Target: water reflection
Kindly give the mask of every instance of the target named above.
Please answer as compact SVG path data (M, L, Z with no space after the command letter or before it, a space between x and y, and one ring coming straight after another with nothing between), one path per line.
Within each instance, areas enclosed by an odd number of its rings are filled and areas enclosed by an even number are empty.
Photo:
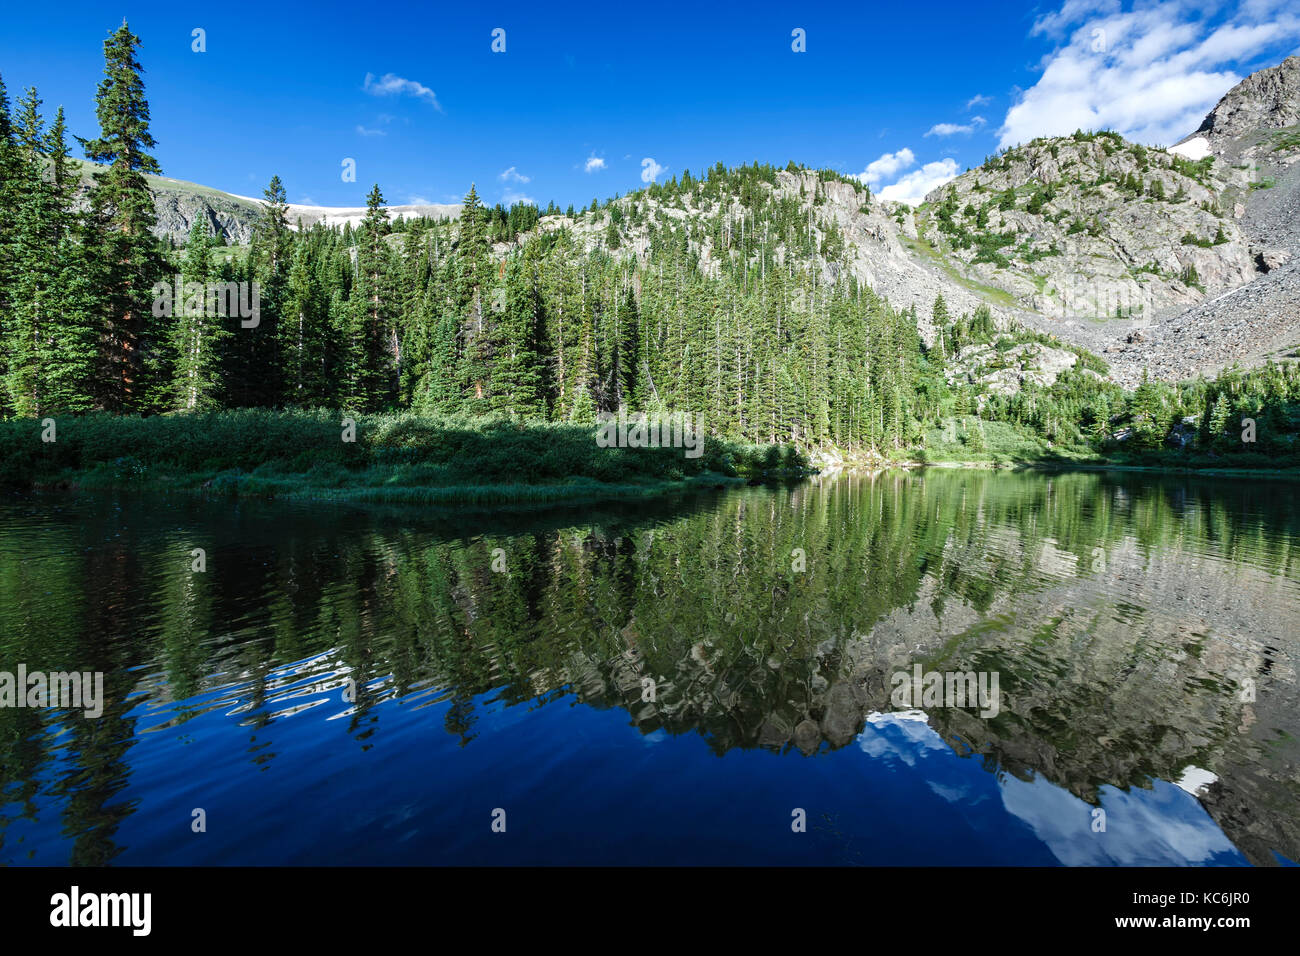
M0 669L103 670L107 699L100 721L39 709L0 709L0 862L320 862L310 838L334 814L351 862L491 860L457 815L512 801L558 832L513 843L509 861L643 861L660 845L693 862L951 862L943 838L973 851L957 862L1275 862L1300 858L1296 635L1300 633L1300 517L1292 484L1087 474L1015 475L936 471L833 478L673 501L525 516L465 517L141 496L24 498L0 507ZM953 707L891 714L891 674L923 669L999 673L1002 702L996 718ZM189 809L212 802L239 816L201 845L189 839ZM788 844L790 808L814 799L826 805L803 844ZM683 823L683 800L727 809ZM767 798L788 823L767 833ZM586 820L585 842L556 820ZM644 824L641 839L623 832L632 813ZM205 549L206 572L191 570L193 548ZM638 751L615 729L632 722ZM853 791L855 773L870 781L870 794Z

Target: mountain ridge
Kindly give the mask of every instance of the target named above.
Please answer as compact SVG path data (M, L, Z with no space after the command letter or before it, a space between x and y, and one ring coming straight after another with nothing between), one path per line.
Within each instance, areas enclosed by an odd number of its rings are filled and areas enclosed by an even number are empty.
M214 234L226 241L242 245L249 242L265 201L254 197L240 195L189 181L160 175L145 175L155 199L156 225L152 232L160 239L167 238L177 245L183 244L196 221L206 222ZM327 226L358 225L365 215L366 206L337 207L289 203L287 217L291 228L309 228L319 222ZM386 207L390 219L401 217L454 218L459 215L461 203L447 204L399 204ZM100 166L83 160L68 160L77 166L82 185L78 190L83 202L93 174Z
M1017 324L1105 356L1115 381L1133 388L1145 372L1166 382L1214 373L1233 363L1254 365L1270 358L1290 358L1300 342L1300 278L1295 269L1300 242L1300 56L1246 77L1224 96L1195 131L1168 149L1143 146L1106 131L1042 138L1003 151L929 193L917 208L879 199L850 177L788 165L768 188L771 203L797 203L817 252L815 264L829 282L844 268L900 310L916 309L921 334L930 343L935 331L928 312L939 295L958 313L986 306L1000 324ZM654 221L694 221L702 235L712 228L744 228L747 204L742 196L704 198L697 179L692 192L664 200L657 183L576 215L543 215L533 229L496 246L499 256L515 243L569 229L587 250L598 247L645 258ZM173 179L150 177L159 216L155 233L180 244L199 218L229 242L247 244L260 209L259 200ZM290 224L357 225L365 208L292 205ZM459 204L388 206L388 217L457 218ZM704 269L717 268L711 239L694 242Z

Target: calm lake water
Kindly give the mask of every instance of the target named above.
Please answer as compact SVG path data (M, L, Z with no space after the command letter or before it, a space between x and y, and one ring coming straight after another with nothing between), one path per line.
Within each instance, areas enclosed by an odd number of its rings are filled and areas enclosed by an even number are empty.
M827 864L1284 864L1300 859L1300 485L1280 483L1100 474L1004 474L937 471L820 478L790 486L745 488L664 501L519 515L434 516L402 510L201 499L142 494L0 498L0 671L103 671L104 715L28 707L0 709L0 864L742 863ZM899 705L894 674L996 674L997 714L943 700ZM205 550L206 571L192 571L194 548Z

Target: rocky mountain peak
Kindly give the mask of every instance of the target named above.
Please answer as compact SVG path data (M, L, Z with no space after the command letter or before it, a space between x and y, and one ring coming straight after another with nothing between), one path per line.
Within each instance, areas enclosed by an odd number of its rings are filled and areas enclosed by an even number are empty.
M1300 56L1291 56L1276 66L1255 72L1233 87L1207 116L1196 133L1214 138L1235 138L1261 129L1282 129L1300 123Z

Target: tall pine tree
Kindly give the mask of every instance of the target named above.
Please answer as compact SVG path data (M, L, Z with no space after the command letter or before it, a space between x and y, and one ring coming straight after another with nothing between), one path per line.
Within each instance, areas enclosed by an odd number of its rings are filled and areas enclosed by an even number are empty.
M164 271L164 261L151 230L156 224L153 200L145 174L162 172L155 158L148 152L157 145L150 132L149 108L135 51L140 43L125 21L104 43L105 75L96 92L96 112L101 131L98 139L81 141L87 157L108 167L96 173L90 195L90 228L86 239L96 266L96 285L100 292L100 310L103 332L101 361L105 374L99 385L98 402L111 410L128 411L146 408L150 402L145 375L158 367L147 351L151 334L163 339L167 328L154 328L150 322L153 287Z

